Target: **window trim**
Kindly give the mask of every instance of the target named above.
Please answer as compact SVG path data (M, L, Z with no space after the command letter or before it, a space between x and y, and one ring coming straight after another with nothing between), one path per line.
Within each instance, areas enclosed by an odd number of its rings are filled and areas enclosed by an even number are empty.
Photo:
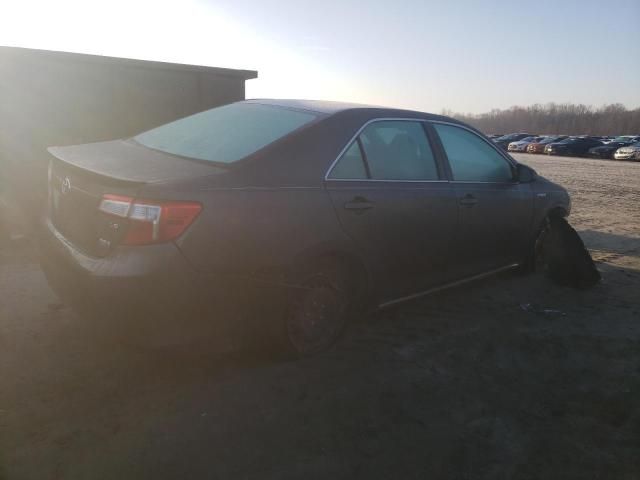
M332 164L330 169L325 176L325 180L355 181L360 181L369 180L371 176L363 145L358 135L358 137L348 143L346 147L343 149L338 157ZM335 178L327 178L331 173L334 168L344 156L355 145L357 148L365 175L365 178L343 178L339 179Z
M430 136L424 127L428 120L420 118L388 117L379 117L368 120L364 123L349 140L330 165L324 177L324 181L349 182L372 182L395 183L446 183L450 181L446 177L446 171L443 171L442 166L439 160L439 153ZM373 123L387 121L402 121L422 124L426 139L432 151L438 172L439 180L420 180L376 179L371 178L357 179L350 179L330 178L330 174L343 155L350 147L354 141L358 142L365 164L365 168L370 177L369 168L364 150L359 139L360 135L366 127Z
M362 142L360 136L359 136L355 139L355 143L359 146L358 147L363 164L366 176L366 179L371 179L372 177L369 164L365 150Z
M436 135L439 146L440 152L447 165L448 171L450 178L450 183L459 184L484 184L507 185L512 185L521 183L517 180L516 175L517 163L503 151L500 150L496 145L484 138L472 129L463 125L451 122L436 120L426 120L427 123L432 124L441 124L460 128L466 130L479 138L487 144L503 158L508 164L512 172L512 180L505 182L473 181L469 181L455 180L453 176L453 171L448 157L439 135L434 126L434 132Z

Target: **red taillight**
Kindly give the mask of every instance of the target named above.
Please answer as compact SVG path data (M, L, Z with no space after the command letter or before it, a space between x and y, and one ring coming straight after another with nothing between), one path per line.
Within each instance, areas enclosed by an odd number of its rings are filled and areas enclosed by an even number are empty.
M184 233L187 228L191 225L202 209L201 204L194 202L160 202L141 200L130 197L106 194L100 204L99 209L106 214L128 219L129 226L123 241L124 245L143 245L167 242L175 239Z

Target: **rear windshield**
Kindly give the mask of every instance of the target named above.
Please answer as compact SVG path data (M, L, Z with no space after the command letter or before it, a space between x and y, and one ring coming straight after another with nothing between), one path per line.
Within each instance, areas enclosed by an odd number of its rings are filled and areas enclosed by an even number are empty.
M205 111L161 126L138 135L133 139L141 144L150 148L181 156L202 160L224 163L232 163L249 155L316 119L318 115L305 111L293 110L276 106L248 103L236 103Z

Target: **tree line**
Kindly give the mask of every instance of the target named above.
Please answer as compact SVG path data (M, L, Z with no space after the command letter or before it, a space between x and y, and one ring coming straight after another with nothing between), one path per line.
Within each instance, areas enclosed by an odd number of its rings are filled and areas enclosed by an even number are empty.
M446 110L442 114L464 121L487 134L521 132L527 132L539 134L592 135L640 135L640 108L630 110L620 103L605 105L597 108L585 105L565 103L561 104L549 103L545 105L536 104L528 107L514 106L508 109L494 109L487 113L477 114L461 114Z

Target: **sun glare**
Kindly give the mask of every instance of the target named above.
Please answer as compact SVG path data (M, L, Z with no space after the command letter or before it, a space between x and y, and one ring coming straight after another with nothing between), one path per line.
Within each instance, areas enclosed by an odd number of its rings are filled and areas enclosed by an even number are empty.
M78 0L56 2L24 0L6 7L4 27L0 33L0 44L5 45L163 61L255 70L259 71L259 78L247 83L247 97L306 98L367 101L366 90L353 88L345 77L315 62L303 52L279 44L256 33L248 26L206 3L193 0L178 2L163 2L144 0L135 2L116 0L106 3L95 3Z

